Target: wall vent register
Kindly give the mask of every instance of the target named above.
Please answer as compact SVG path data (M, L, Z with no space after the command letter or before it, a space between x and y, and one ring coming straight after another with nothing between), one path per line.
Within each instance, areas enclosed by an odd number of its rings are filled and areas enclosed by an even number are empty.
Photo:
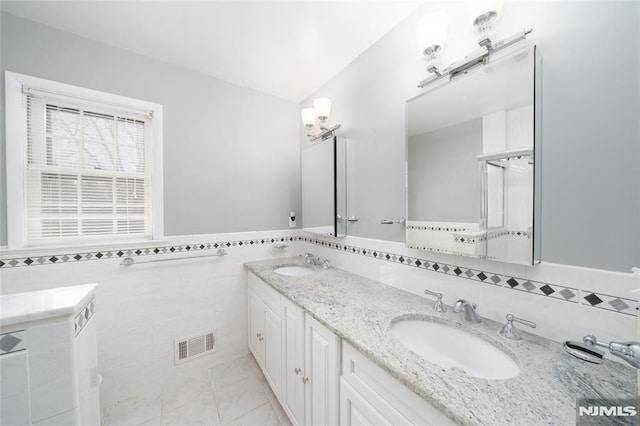
M175 364L180 364L189 360L197 358L217 351L217 344L215 334L215 330L211 330L199 334L175 340L174 344L175 350Z

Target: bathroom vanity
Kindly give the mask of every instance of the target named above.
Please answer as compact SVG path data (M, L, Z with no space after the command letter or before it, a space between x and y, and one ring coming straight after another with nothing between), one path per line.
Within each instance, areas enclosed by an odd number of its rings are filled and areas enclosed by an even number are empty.
M97 284L83 285L0 296L0 425L76 425L91 426L100 424L99 393L100 376L97 369L97 351L95 321L95 291Z
M278 399L294 424L497 424L575 424L577 398L633 398L637 395L636 370L608 359L601 365L587 364L568 355L559 343L524 332L522 341L508 340L497 334L502 325L484 318L481 324L468 324L460 314L433 312L431 300L334 268L326 269L308 265L299 257L245 263L249 278L249 348L256 357ZM458 368L446 368L411 351L392 332L393 325L406 320L418 320L454 328L481 339L513 360L519 371L514 378L492 379ZM453 344L450 339L432 343L441 346Z

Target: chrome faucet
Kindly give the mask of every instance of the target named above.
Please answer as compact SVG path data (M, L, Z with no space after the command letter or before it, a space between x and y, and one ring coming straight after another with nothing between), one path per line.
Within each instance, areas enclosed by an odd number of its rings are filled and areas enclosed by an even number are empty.
M306 263L309 264L322 267L323 269L327 269L330 267L329 260L325 258L326 259L321 259L317 257L311 253L308 252L303 255Z
M319 260L318 259L318 258L311 253L308 252L303 255L305 262L309 264L318 265Z
M583 338L583 342L587 345L593 347L597 346L609 349L610 353L621 358L636 368L640 368L640 342L631 341L629 342L615 342L613 341L607 344L602 343L597 341L596 337L592 335L588 335Z
M463 299L459 299L452 308L454 312L458 313L464 310L465 314L465 320L472 323L477 324L482 322L481 318L477 314L475 310L477 305L469 303L469 302Z

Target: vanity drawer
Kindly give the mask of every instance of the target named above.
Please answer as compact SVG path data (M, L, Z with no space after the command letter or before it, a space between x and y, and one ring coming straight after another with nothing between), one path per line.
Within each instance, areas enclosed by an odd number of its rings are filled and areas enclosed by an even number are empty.
M263 302L267 306L279 317L281 308L281 295L274 289L251 272L248 272L248 288L256 294Z
M343 354L342 377L370 406L375 407L378 413L388 420L390 424L441 425L455 425L455 423L380 367L371 361L350 345L343 341Z

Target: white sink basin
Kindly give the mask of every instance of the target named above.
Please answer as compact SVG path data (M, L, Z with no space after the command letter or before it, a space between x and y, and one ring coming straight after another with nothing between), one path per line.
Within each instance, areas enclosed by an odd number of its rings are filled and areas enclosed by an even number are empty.
M486 379L508 379L517 376L521 370L509 356L493 345L478 337L461 330L436 323L423 320L403 320L393 323L391 329L392 334L410 350L427 360L444 368L457 368L463 370L470 376Z
M302 276L309 275L315 272L314 270L303 266L287 265L275 267L273 271L281 275L290 276Z

